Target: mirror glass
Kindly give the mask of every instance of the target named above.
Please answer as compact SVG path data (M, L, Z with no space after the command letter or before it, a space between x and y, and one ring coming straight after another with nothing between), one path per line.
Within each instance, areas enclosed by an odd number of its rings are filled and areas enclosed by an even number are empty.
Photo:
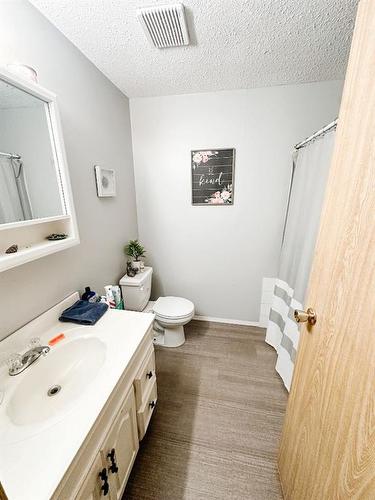
M54 147L48 106L46 102L0 79L0 224L12 223L26 220L65 215L65 210L60 189L60 180Z

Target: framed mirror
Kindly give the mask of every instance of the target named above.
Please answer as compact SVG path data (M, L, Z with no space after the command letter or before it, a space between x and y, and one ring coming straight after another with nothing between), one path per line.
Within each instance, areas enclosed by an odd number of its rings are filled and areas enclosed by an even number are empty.
M37 257L79 243L78 234L60 123L55 95L36 84L20 78L0 69L0 269L14 267L16 261L23 262ZM65 241L61 241L60 247L55 240L53 245L45 238L56 233L65 234ZM8 252L10 243L15 255L10 256Z

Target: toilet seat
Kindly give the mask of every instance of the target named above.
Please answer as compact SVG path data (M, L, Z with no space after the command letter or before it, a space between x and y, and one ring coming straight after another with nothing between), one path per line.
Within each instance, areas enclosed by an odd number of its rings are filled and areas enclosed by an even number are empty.
M178 297L168 296L166 297L160 297L155 303L153 307L153 311L156 315L157 318L163 319L167 321L171 321L175 320L177 321L184 320L191 317L194 313L194 304L187 299L182 298Z
M155 318L158 323L162 325L183 325L187 323L193 318L193 314L191 314L191 315L180 318L170 318L162 317L158 315L157 314Z

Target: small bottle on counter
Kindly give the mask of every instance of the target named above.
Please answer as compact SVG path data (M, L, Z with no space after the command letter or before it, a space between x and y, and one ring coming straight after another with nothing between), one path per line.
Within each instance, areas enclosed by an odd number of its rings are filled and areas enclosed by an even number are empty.
M85 291L82 295L81 299L85 301L92 302L97 302L98 300L98 296L95 292L90 289L90 287L85 287Z

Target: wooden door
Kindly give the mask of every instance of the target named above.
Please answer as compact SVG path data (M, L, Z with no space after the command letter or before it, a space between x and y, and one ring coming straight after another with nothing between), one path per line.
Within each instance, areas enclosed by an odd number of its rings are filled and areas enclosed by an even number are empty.
M0 482L0 500L8 500L8 499L5 493L1 484Z
M103 457L103 461L108 469L109 482L110 486L110 496L111 500L116 500L121 498L128 478L134 462L139 446L136 416L136 407L133 386L127 396L120 411L112 425L104 444L102 452Z
M301 338L282 436L279 459L279 472L285 498L298 500L375 499L375 0L361 0L356 23L340 112L335 146L306 304L316 310L318 320L316 326L301 329Z

